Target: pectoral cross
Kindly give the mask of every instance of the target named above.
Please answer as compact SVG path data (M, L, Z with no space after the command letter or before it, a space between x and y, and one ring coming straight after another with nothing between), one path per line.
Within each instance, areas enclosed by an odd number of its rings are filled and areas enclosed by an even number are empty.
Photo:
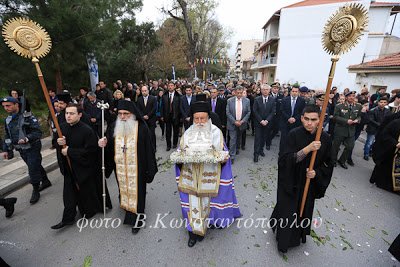
M123 147L120 148L124 151L122 152L125 153L128 148L125 146L125 143Z

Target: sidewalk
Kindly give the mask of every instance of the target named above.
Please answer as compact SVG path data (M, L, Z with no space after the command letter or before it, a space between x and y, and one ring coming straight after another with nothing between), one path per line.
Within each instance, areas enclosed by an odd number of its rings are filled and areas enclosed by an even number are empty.
M15 152L15 157L11 160L5 160L1 158L0 163L0 198L15 190L29 183L29 177L27 165L25 163L20 157L18 152ZM43 156L42 164L46 171L46 172L50 172L58 168L56 153L56 150L51 150L51 137L47 137L42 140L42 158ZM366 139L366 135L363 131L357 142L364 144Z
M14 158L10 160L6 160L1 157L0 164L0 198L11 192L29 183L29 177L28 170L27 166L20 156L18 152L14 151ZM56 153L55 149L50 149L51 145L51 137L47 137L42 140L42 165L46 171L46 172L50 172L57 168L58 168Z

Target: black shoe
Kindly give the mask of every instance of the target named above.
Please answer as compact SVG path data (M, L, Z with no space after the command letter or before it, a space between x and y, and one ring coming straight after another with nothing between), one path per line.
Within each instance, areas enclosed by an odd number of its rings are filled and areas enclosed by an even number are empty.
M172 149L176 149L177 147L177 145L173 145L172 148Z
M231 165L235 164L234 163L234 159L231 159Z
M369 160L369 156L364 156L364 160L368 161Z
M270 146L266 146L266 150L270 150Z
M344 163L338 162L341 167L345 169L348 169L347 165Z
M32 195L30 201L31 204L33 204L37 203L40 197L39 188L39 182L38 184L34 184L33 186L33 190Z
M17 198L7 198L9 199L5 199L5 203L4 207L6 210L6 218L10 218L14 212L14 206L17 200Z
M245 146L241 146L243 147L240 149L245 150Z
M197 237L197 241L199 241L199 242L203 241L204 237L205 236L202 236L198 235Z
M258 162L258 156L254 156L254 159L253 160L255 163Z
M240 154L240 150L238 149L236 149L236 155L239 155Z
M137 228L133 227L132 230L132 234L137 234L139 232L140 228Z
M54 230L60 229L68 225L72 225L74 224L73 220L72 222L61 222L56 225L52 226L51 225L51 229L56 229Z
M337 167L337 163L335 161L333 164L333 167Z
M260 156L265 157L265 153L263 151L262 153L261 151Z
M348 165L353 166L355 165L353 161L351 160L353 159L348 159L347 161Z
M191 247L192 247L196 244L197 240L190 237L188 242L188 246Z
M51 186L52 185L50 181L47 179L43 179L42 182L39 187L39 192Z
M166 151L170 151L171 149L171 147L167 147L166 150Z

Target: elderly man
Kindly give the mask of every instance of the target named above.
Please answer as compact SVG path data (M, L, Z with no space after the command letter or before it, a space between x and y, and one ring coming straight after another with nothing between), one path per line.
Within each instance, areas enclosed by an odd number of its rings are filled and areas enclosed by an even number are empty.
M250 100L243 97L243 86L238 86L232 93L236 91L235 97L230 98L227 102L226 110L227 122L227 130L229 131L230 141L229 151L231 158L232 165L236 156L239 152L241 137L243 133L247 128L247 124L250 117L251 112L250 105Z
M144 85L141 89L142 96L139 97L137 104L137 106L148 126L150 130L151 134L152 141L155 151L156 149L156 139L155 135L156 121L156 115L157 101L155 97L149 94L149 89L145 86ZM153 84L155 83L157 82L153 82Z
M197 241L202 241L209 227L223 228L233 223L234 218L241 216L234 189L231 165L229 161L229 154L224 143L221 130L217 127L213 125L209 116L210 112L210 107L208 102L197 102L192 104L191 109L194 124L187 129L181 139L179 149L171 155L171 161L174 155L186 155L190 160L183 163L177 163L175 168L183 216L187 223L186 227L189 232L189 237L188 246L193 247ZM176 158L175 162L183 161L184 158ZM205 158L209 159L205 163ZM213 161L214 157L218 157Z
M262 96L257 97L254 102L253 110L255 127L254 152L254 157L253 161L258 163L258 156L265 156L263 150L265 144L268 151L270 149L271 141L271 134L273 119L275 115L276 109L276 102L274 98L270 95L270 88L268 84L264 84L261 90Z
M157 171L154 148L150 139L151 133L135 104L131 101L121 100L118 104L118 118L107 130L106 136L98 141L99 147L106 147L106 177L109 177L114 170L118 182L120 197L120 205L126 211L124 223L132 226L132 233L135 234L145 225L143 224L145 217L146 183L151 183Z

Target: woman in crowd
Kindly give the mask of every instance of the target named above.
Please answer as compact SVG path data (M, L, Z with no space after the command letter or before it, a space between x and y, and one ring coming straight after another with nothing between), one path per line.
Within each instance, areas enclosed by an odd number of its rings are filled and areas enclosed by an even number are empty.
M122 91L117 89L113 94L114 100L114 110L112 111L117 112L118 102L122 99L124 99L124 93L123 95Z
M156 115L157 121L158 121L162 132L162 136L161 141L165 140L164 139L165 126L165 122L160 118L163 117L162 111L163 113L162 101L162 97L164 93L164 91L163 90L159 90L156 99L157 100Z

